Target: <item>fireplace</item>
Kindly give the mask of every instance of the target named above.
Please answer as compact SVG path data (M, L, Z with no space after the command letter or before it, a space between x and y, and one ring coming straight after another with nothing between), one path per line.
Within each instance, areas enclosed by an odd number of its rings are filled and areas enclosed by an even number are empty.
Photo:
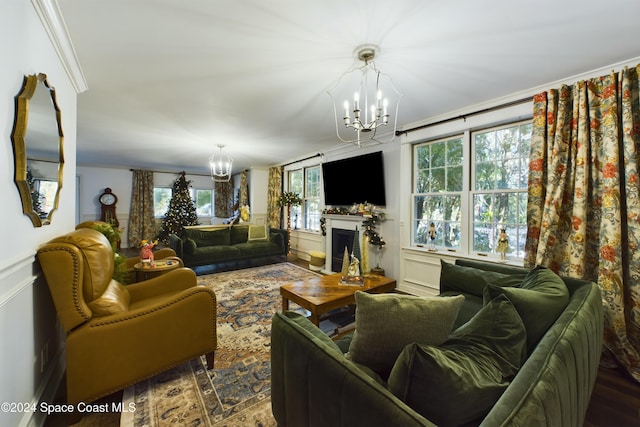
M325 214L326 224L325 249L326 257L325 269L322 271L327 274L341 272L345 246L346 246L350 256L353 249L355 232L362 229L362 223L364 219L362 216L352 215Z
M332 228L331 231L332 236L331 261L331 270L339 273L342 269L345 247L347 247L348 253L351 254L353 249L354 240L355 234L355 230L350 230L338 228Z

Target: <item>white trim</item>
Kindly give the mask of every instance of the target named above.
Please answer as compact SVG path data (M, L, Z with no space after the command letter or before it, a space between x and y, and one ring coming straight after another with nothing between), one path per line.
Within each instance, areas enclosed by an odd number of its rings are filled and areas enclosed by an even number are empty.
M77 94L87 91L88 87L74 47L58 4L58 0L30 0L43 25L61 62Z
M7 283L12 282L9 280L4 280L22 270L32 269L33 263L35 262L33 253L26 256L11 260L6 264L0 267L0 283ZM26 277L19 283L11 288L6 292L0 295L0 309L25 289L33 285L36 278L34 275Z

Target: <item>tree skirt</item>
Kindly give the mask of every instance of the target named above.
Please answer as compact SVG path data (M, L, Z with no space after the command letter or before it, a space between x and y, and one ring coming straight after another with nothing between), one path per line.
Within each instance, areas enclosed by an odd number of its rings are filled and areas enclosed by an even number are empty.
M245 426L276 426L271 410L270 393L270 327L273 314L281 309L280 286L291 282L319 276L317 274L289 263L280 263L266 266L207 275L198 277L198 284L212 288L216 293L218 304L217 328L218 342L213 370L207 370L204 356L193 360L128 388L123 394L123 409L135 407L135 411L122 413L121 426L166 426L174 424L236 427Z

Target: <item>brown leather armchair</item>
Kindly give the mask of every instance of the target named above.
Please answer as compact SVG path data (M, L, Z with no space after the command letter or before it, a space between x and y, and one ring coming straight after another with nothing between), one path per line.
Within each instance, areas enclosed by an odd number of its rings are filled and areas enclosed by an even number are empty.
M195 273L187 268L179 268L153 279L125 286L112 279L114 264L113 250L105 236L96 230L83 228L51 240L39 249L37 255L66 335L67 400L70 404L93 401L205 353L209 367L213 368L213 355L217 345L216 324L216 297L214 291L202 286L197 286Z

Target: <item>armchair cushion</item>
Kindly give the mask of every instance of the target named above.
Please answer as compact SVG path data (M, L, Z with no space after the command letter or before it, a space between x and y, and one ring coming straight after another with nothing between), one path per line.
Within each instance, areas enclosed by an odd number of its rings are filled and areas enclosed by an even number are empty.
M129 309L130 295L127 289L122 285L113 279L103 294L103 295L87 304L94 316L105 316L127 311Z
M356 307L356 329L349 350L348 356L352 361L370 368L384 379L388 377L396 359L405 346L414 342L425 344L439 344L445 341L451 331L455 319L465 297L461 295L450 297L422 297L398 294L372 294L359 291L355 293Z

